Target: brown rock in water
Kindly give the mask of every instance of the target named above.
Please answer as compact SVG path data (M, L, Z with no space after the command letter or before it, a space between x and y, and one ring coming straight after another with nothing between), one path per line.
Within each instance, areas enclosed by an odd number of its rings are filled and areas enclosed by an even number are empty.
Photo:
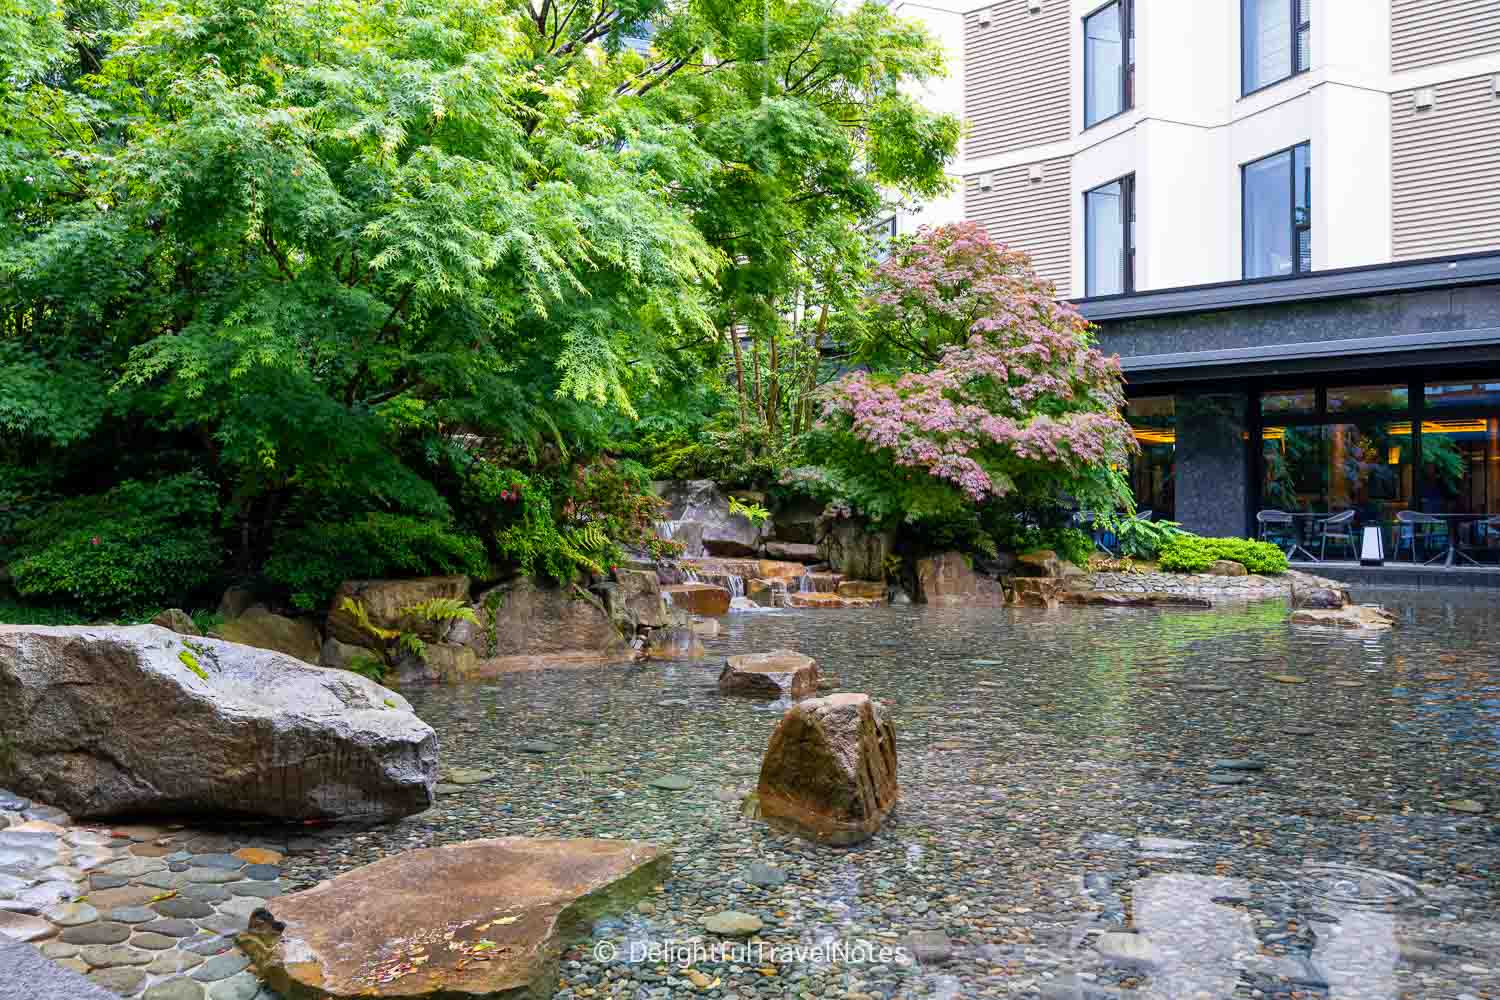
M773 825L823 843L843 845L861 842L877 832L899 797L894 726L885 710L865 694L848 693L802 701L787 711L772 736L762 767L756 797L761 816Z
M813 564L822 560L818 547L814 544L778 541L768 541L763 548L764 554L770 560L791 562L805 564Z
M860 580L844 580L838 584L837 593L839 597L883 601L887 596L887 587L885 583L880 581Z
M727 615L731 596L726 588L711 584L697 583L684 583L665 586L662 590L673 608L693 614L708 616Z
M344 598L352 598L362 605L372 624L380 628L417 632L430 624L402 611L403 608L440 598L468 601L471 582L466 575L449 576L399 579L346 580L340 585L330 605L326 624L328 633L343 642L374 649L382 642L358 626L352 615L342 609Z
M437 737L401 696L356 674L309 666L284 654L209 638L187 638L153 625L118 627L0 626L0 732L6 752L0 755L0 786L49 801L77 817L141 814L214 816L245 815L287 820L394 819L430 808L437 769Z
M1214 605L1211 600L1202 596L1164 592L1127 592L1086 590L1088 591L1067 591L1060 596L1064 603L1094 606L1135 607L1166 606L1210 608Z
M1348 607L1353 603L1346 589L1324 586L1300 586L1294 583L1291 589L1291 604L1294 609L1336 610Z
M257 599L254 593L248 588L240 586L233 586L226 589L221 598L218 608L218 613L224 620L231 620L238 617L257 604Z
M885 571L885 560L891 553L895 539L894 531L871 531L865 522L856 518L825 516L818 520L819 553L835 572L858 579L873 579L881 577Z
M1352 629L1359 628L1381 630L1391 628L1397 620L1395 615L1381 608L1364 605L1351 605L1338 610L1310 608L1298 609L1291 614L1290 623L1294 625L1333 627Z
M725 694L762 698L773 700L786 697L796 700L812 696L818 689L819 675L815 660L794 651L782 649L771 652L729 656L718 681L720 691Z
M1006 597L1006 603L1015 606L1057 608L1060 597L1066 590L1063 579L1048 577L1008 577L1001 581Z
M1230 560L1216 560L1204 571L1208 575L1227 577L1244 577L1248 575L1248 570L1243 564Z
M463 645L431 642L425 644L421 657L410 654L405 655L396 663L395 678L386 678L400 685L431 683L440 684L458 684L475 679L479 674L478 658L473 649Z
M1043 549L1017 555L1015 564L1010 575L1021 577L1039 577L1056 578L1064 575L1064 562L1055 551Z
M251 608L237 618L224 622L218 630L222 638L230 642L283 653L310 664L318 664L321 656L321 637L315 625L308 621L276 615L263 608Z
M917 599L929 604L986 607L999 607L1005 603L1005 597L999 582L975 574L970 563L960 552L950 552L919 559L916 564Z
M284 996L301 1000L432 997L453 1000L549 997L556 990L562 949L588 934L594 920L624 912L668 875L671 855L654 845L630 840L509 838L473 841L401 853L342 874L311 889L273 899L251 916L249 930L237 939L262 979Z
M159 612L155 617L151 619L150 624L166 628L179 634L193 636L201 636L202 632L190 616L183 609L171 608Z
M705 649L694 626L692 624L652 630L646 638L644 657L651 660L681 661L701 659L705 654Z
M615 610L617 618L623 618L631 627L661 628L670 624L670 615L663 598L661 586L655 570L639 570L620 568L613 571L617 588L614 593L614 599L618 606Z
M481 672L487 667L484 661L499 657L564 657L585 655L602 659L626 654L627 640L598 599L575 588L544 587L527 577L493 587L479 595L475 603L480 626L468 639L480 661Z
M772 581L764 579L751 579L746 581L746 597L753 602L763 607L776 607L778 591L786 594L786 586L784 581L780 581L781 587L774 586Z

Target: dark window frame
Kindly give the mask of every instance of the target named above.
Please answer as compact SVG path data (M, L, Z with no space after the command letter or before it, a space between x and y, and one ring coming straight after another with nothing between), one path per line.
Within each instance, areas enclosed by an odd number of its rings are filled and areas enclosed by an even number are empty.
M1241 255L1242 259L1241 280L1255 280L1296 278L1310 273L1314 270L1310 260L1307 267L1302 267L1301 234L1307 232L1310 246L1313 234L1312 217L1311 140L1306 140L1240 164L1241 209ZM1291 243L1292 271L1284 275L1258 275L1252 278L1249 274L1249 227L1250 217L1246 176L1249 168L1284 155L1290 159L1288 202L1288 221ZM1298 182L1298 150L1305 150L1308 175L1306 182L1307 203L1304 221L1298 221L1300 207L1297 196Z
M1135 0L1108 0L1082 17L1083 72L1084 76L1083 97L1083 132L1113 120L1134 109L1135 75ZM1122 50L1122 64L1124 71L1121 75L1119 93L1121 109L1109 115L1090 122L1090 99L1092 93L1088 38L1088 21L1112 7L1118 7L1121 24Z
M1093 234L1089 224L1088 197L1095 192L1115 184L1120 184L1121 214L1121 240L1122 290L1108 295L1126 295L1135 293L1135 258L1136 254L1135 225L1136 208L1135 191L1135 173L1131 172L1096 185L1083 191L1084 229L1085 292L1087 296L1094 297L1088 290L1093 284L1092 253Z
M1311 33L1311 0L1279 0L1289 4L1290 46L1291 52L1290 71L1284 76L1250 87L1246 70L1247 10L1250 4L1265 2L1277 2L1277 0L1240 0L1240 47L1241 97L1245 98L1292 79L1309 71L1311 59L1310 45ZM1304 33L1308 39L1308 50L1304 59L1303 47L1300 43ZM1308 10L1308 20L1302 20L1301 12L1304 7Z

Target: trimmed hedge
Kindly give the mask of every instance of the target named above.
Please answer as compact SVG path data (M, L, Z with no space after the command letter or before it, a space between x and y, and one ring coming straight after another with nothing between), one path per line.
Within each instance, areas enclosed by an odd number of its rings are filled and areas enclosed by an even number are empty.
M1201 572L1218 560L1227 560L1243 564L1249 572L1260 574L1280 574L1287 569L1286 555L1281 549L1270 543L1238 538L1209 538L1183 533L1174 538L1161 549L1158 562L1163 569L1176 572Z

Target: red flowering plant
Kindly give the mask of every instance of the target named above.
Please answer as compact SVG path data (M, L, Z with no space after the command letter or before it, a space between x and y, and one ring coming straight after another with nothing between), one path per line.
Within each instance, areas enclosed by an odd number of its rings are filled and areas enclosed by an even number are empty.
M873 519L945 517L991 500L1041 501L1064 495L1108 510L1131 501L1118 470L1136 445L1122 416L1123 382L1117 358L1106 357L1092 345L1088 322L1034 271L1027 256L995 242L975 223L921 230L915 238L897 245L876 271L856 356L867 367L835 382L826 395L822 421L810 444L810 453L826 471L831 488Z

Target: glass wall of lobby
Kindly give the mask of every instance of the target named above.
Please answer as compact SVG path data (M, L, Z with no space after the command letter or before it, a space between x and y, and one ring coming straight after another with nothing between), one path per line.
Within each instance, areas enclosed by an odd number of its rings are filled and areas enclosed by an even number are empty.
M1488 563L1500 562L1500 373L1396 382L1373 379L1356 384L1296 384L1265 388L1253 394L1251 437L1257 470L1251 481L1258 490L1255 509L1330 515L1354 511L1353 534L1369 524L1383 527L1389 557L1424 561L1438 557ZM1316 538L1318 519L1309 517L1303 524Z

